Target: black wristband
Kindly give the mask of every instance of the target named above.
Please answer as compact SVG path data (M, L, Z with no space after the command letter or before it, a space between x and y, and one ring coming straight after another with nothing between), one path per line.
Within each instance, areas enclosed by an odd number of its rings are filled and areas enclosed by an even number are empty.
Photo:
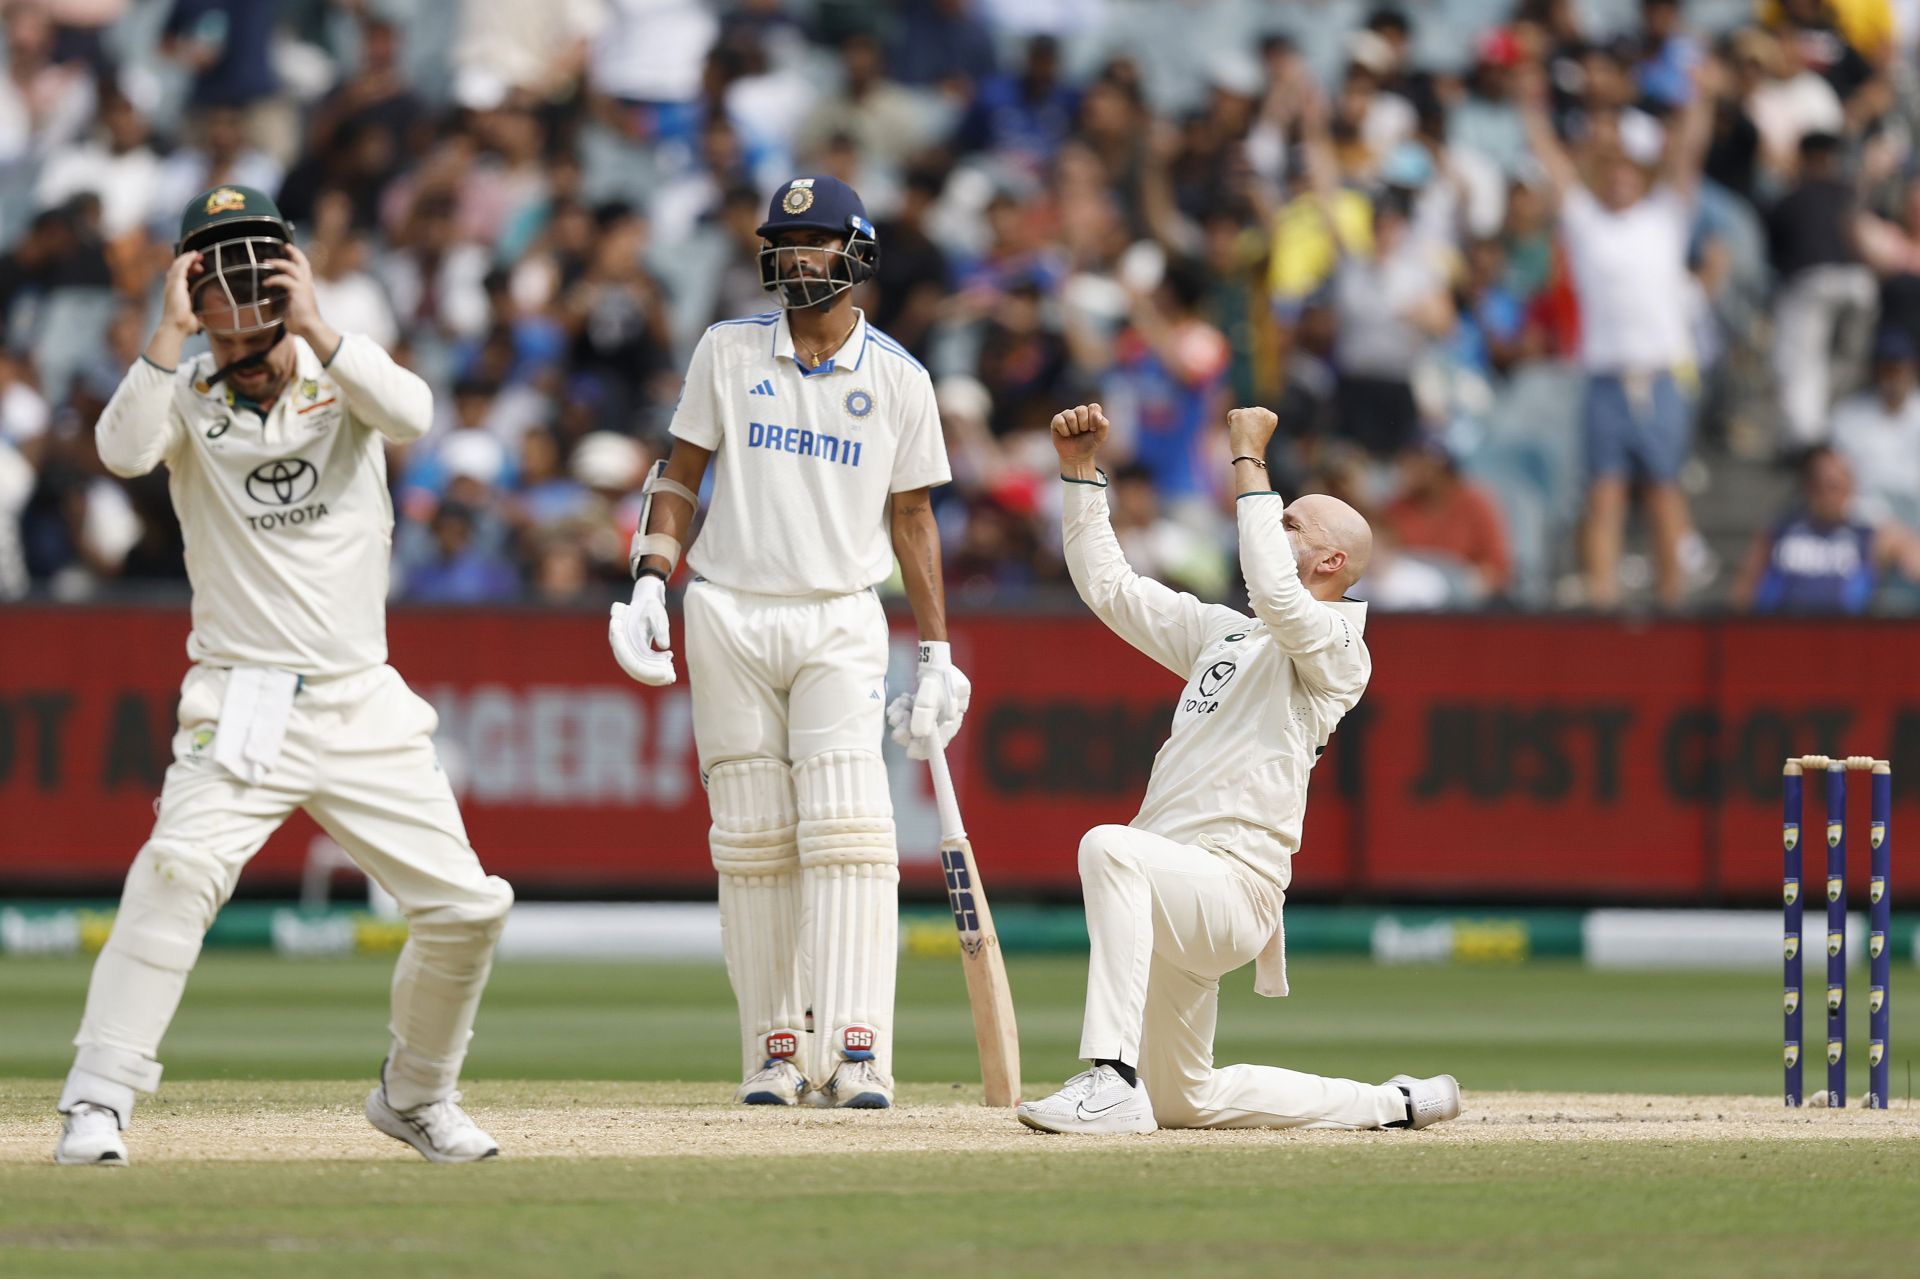
M668 581L669 574L656 566L648 565L642 565L635 572L634 579L637 583L640 577L651 576L656 577L664 583Z

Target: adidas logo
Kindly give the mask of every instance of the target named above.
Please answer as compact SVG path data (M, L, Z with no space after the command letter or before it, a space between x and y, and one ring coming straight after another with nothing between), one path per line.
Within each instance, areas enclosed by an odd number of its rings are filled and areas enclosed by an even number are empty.
M775 396L775 392L770 379L761 382L750 389L749 394L754 395Z

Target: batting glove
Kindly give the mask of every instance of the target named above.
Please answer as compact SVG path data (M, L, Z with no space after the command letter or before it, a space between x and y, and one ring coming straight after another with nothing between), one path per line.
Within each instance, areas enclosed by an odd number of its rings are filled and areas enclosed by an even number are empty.
M887 716L894 740L906 749L910 759L927 759L935 749L945 749L957 732L971 701L971 683L951 662L950 644L942 640L921 642L915 693L899 695L888 708Z
M641 683L653 686L669 685L676 681L665 600L665 582L654 574L646 574L636 580L631 605L615 602L610 609L609 641L616 660L627 674Z

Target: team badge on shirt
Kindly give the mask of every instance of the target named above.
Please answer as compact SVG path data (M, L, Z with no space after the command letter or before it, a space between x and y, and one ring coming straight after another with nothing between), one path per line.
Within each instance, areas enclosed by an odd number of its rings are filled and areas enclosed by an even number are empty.
M862 387L847 392L843 405L848 415L858 420L867 418L873 411L875 404L873 395Z
M812 207L815 198L810 177L793 180L782 200L782 209L793 216L804 213Z

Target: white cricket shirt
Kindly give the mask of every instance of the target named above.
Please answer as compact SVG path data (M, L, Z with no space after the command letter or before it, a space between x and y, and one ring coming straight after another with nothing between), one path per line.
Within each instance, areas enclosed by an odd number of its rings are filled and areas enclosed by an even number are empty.
M698 575L734 590L784 596L848 594L872 586L890 576L894 559L888 529L888 495L949 482L951 477L931 381L924 367L856 309L856 326L832 359L809 371L797 358L784 310L721 322L708 329L695 349L670 430L674 437L714 452L714 487L705 522L686 558Z
M327 365L296 337L296 373L264 417L205 379L218 367L207 352L169 372L141 358L132 366L99 419L96 436L101 459L113 473L131 478L166 463L173 505L181 522L192 597L191 659L209 664L271 666L314 678L353 673L386 661L384 614L393 523L383 443L417 440L432 423L430 388L365 336L349 335Z
M1157 754L1141 809L1130 824L1180 843L1205 845L1230 854L1284 891L1301 835L1310 773L1340 719L1358 702L1371 675L1370 656L1362 637L1367 605L1356 602L1325 603L1310 595L1298 575L1279 495L1253 494L1238 500L1241 562L1255 616L1202 601L1132 572L1111 527L1106 492L1101 486L1067 481L1063 498L1064 551L1080 598L1122 639L1187 680L1176 705L1170 736Z

